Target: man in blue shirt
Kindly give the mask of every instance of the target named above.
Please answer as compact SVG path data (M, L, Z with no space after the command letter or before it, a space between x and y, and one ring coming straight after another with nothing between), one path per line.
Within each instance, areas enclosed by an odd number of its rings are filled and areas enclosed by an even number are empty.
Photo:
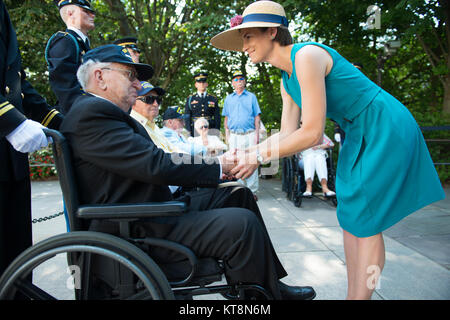
M246 81L242 71L234 71L232 79L232 85L235 91L226 97L222 113L224 117L224 124L226 135L226 141L229 145L229 149L245 149L251 146L259 143L260 117L261 111L256 96L252 93L246 90ZM244 181L240 180L246 186L255 194L258 189L259 182L258 179L258 169L253 174ZM254 199L257 199L256 194Z

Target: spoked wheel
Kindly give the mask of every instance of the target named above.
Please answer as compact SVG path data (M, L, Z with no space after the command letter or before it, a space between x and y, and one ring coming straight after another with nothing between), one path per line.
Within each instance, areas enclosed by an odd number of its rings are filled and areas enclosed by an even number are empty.
M33 300L80 299L90 299L89 289L92 285L91 276L91 265L89 261L100 258L110 266L115 266L111 272L123 279L125 274L131 282L127 284L128 288L119 292L112 292L112 295L106 295L110 299L174 299L172 290L164 274L153 260L139 248L120 238L107 234L97 232L79 231L55 236L38 243L26 250L14 260L4 273L0 279L0 300L4 299L11 300L18 294ZM71 256L69 261L84 261L79 265L73 265L67 266L67 255ZM34 281L29 280L33 277Z

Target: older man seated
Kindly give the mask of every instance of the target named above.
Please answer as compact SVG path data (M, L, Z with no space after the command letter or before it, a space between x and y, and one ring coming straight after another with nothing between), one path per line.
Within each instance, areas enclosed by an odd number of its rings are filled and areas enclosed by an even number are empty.
M155 87L146 81L140 81L142 89L138 91L138 96L131 110L130 116L139 122L144 127L154 143L160 148L169 153L176 152L183 152L183 150L178 148L170 142L168 140L164 135L160 128L156 125L155 120L159 113L159 107L162 102L162 98L165 93L165 90L159 87Z
M128 203L165 201L174 199L167 185L197 186L210 187L189 193L179 200L188 202L188 211L180 217L153 218L134 222L131 229L131 236L164 238L185 245L201 257L214 257L223 260L226 278L230 284L253 283L265 288L277 299L311 299L316 295L312 287L291 287L278 280L287 275L276 255L257 205L253 199L252 193L246 188L216 188L221 172L228 173L235 164L234 156L229 154L222 155L212 162L190 156L190 163L173 163L173 154L166 153L156 146L143 127L128 114L141 88L140 81L152 77L152 66L133 62L129 54L116 45L104 45L96 48L85 54L77 76L86 94L77 98L61 126L61 131L67 138L73 152L74 168L80 187L80 204ZM165 250L152 248L151 255L157 261L176 261L181 258L176 254ZM98 221L90 224L90 229L113 233L119 228L109 222Z
M199 154L206 155L208 151L207 147L189 141L183 136L182 131L184 129L186 116L182 113L181 108L176 106L174 107L169 107L163 115L163 127L161 131L171 144L175 146L183 152L193 155Z

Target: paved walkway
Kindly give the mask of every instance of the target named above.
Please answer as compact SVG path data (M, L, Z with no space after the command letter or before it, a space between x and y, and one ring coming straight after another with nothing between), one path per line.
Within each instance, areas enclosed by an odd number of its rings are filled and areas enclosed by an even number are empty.
M313 286L317 293L316 299L344 299L346 295L346 272L341 229L337 221L335 209L329 204L318 199L304 199L301 208L297 208L289 201L281 190L281 181L275 179L261 180L258 203L276 250L289 275L283 280L288 284ZM377 300L387 299L392 300L407 299L450 299L450 190L446 189L447 198L429 206L411 215L384 233L386 252L386 263L380 283L373 296ZM62 211L61 194L58 181L32 182L33 206L33 218L39 218ZM66 231L64 218L60 216L52 220L33 224L34 240L36 242ZM49 268L40 274L41 281L48 280L53 271Z

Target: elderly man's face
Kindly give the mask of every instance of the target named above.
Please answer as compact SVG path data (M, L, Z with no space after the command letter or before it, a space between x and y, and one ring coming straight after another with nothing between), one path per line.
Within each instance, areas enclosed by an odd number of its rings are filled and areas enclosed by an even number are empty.
M153 90L149 92L149 93L142 97L138 97L133 107L134 110L144 116L151 121L152 121L158 116L159 112L159 108L160 104L157 99L155 99L150 103L146 97L159 97L157 93Z
M238 91L244 90L246 85L246 81L244 77L242 76L237 76L232 79L232 85L235 90Z
M128 111L135 102L137 97L137 91L141 89L141 86L136 74L135 68L124 64L116 63L111 63L110 67L101 68L103 75L103 79L105 82L105 87L107 98L118 105L123 111Z

